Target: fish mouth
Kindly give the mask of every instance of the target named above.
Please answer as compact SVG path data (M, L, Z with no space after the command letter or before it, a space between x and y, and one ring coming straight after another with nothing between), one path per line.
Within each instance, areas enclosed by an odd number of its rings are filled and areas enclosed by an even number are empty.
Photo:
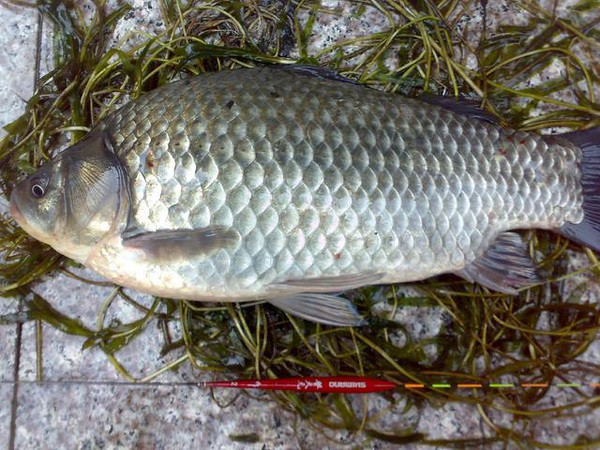
M40 234L35 228L31 226L22 211L18 203L17 187L13 191L10 198L9 206L9 210L10 214L16 223L27 233L38 240L43 240L38 237Z
M18 205L16 200L15 191L12 192L9 205L9 210L10 214L17 223L22 224L24 220L24 217Z

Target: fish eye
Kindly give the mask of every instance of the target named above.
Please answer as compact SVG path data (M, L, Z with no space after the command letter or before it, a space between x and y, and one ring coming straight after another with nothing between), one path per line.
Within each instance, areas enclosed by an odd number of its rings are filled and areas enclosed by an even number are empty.
M32 194L36 197L38 198L42 197L45 193L45 191L41 184L34 184L31 189Z
M33 179L32 179L30 183L31 188L31 192L34 197L39 198L43 197L46 193L47 179L43 177L39 178L37 177Z

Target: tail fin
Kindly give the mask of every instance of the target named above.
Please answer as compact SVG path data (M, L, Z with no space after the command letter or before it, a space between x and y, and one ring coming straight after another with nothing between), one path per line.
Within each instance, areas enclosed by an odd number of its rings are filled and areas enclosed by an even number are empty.
M583 221L577 224L567 223L558 230L561 234L600 253L600 126L586 130L567 133L560 136L581 148L583 155L581 167L582 173L583 204L584 216Z

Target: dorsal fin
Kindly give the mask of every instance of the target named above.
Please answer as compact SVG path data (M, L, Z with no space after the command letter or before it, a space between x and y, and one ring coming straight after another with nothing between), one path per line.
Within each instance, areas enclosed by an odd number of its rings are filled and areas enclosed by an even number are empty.
M458 97L449 97L435 95L426 93L417 97L417 99L427 103L439 106L457 113L481 120L493 124L498 124L499 122L498 118L493 114L481 108L479 101Z
M330 80L338 81L342 82L366 87L366 86L356 81L343 76L331 69L322 67L299 64L278 64L280 65L269 66L278 69L283 70L305 76L310 76Z
M418 100L431 104L442 107L451 111L490 123L494 124L498 124L499 120L494 114L481 108L479 101L463 98L439 96L425 93L417 97ZM351 84L368 88L369 86L343 76L331 69L317 66L298 64L278 64L280 65L269 66L276 69L283 70L305 76L309 76Z

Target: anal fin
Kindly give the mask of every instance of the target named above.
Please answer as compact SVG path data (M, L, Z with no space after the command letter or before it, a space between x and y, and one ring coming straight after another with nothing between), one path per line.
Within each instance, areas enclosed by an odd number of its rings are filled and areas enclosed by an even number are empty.
M504 232L497 238L481 257L457 273L460 276L471 282L476 282L493 290L509 294L516 294L518 289L539 282L535 266L529 255L527 245L519 234L512 232Z

